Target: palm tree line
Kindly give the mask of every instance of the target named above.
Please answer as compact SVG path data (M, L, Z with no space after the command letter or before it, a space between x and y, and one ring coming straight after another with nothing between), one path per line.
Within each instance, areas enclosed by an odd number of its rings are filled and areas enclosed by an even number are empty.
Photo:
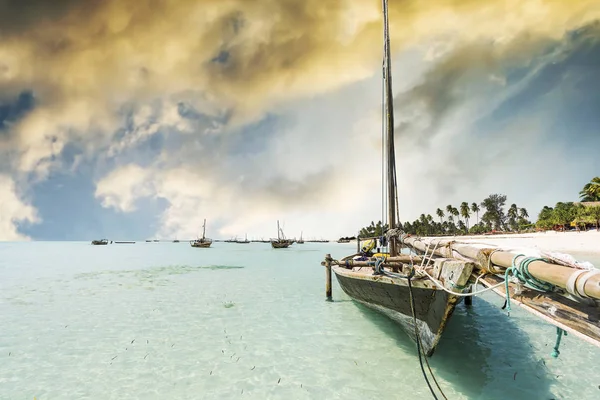
M422 214L415 221L400 223L404 232L423 236L430 235L453 235L480 234L492 231L517 232L559 228L563 230L567 227L575 227L579 229L586 229L593 225L598 229L600 225L600 205L593 202L600 202L600 177L594 177L579 193L581 203L566 202L559 202L553 207L544 206L534 225L529 219L529 215L527 210L512 203L505 213L506 195L498 194L491 194L479 203L462 202L458 208L450 204L443 208L438 208L434 211L438 221L430 214ZM359 235L363 237L381 236L388 226L379 221L361 229ZM475 223L469 226L474 217Z
M519 208L516 204L512 204L505 213L504 208L507 196L498 194L492 194L479 203L475 202L463 202L457 207L450 204L443 208L437 208L435 212L439 222L434 219L431 214L421 214L417 220L403 223L402 228L407 233L422 235L459 235L485 233L492 230L517 231L531 226L526 208ZM475 223L471 225L474 219Z

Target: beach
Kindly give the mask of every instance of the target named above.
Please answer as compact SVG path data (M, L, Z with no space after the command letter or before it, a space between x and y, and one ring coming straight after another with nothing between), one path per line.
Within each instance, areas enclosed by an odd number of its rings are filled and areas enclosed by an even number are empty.
M522 234L509 234L466 236L444 236L443 239L449 239L463 242L487 244L511 248L531 248L544 251L584 254L594 255L600 258L600 232L593 230L585 232L574 232L576 231L562 232L550 231Z

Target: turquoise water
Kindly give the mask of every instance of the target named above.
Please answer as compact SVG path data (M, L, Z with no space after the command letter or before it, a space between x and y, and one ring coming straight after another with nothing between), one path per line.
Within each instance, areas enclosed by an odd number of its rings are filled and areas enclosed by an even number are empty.
M0 243L0 399L212 399L235 398L266 399L430 399L422 377L414 344L394 323L351 301L334 282L334 302L324 301L325 274L320 262L326 252L337 258L355 249L352 245L328 244L295 245L285 250L272 250L269 244L236 245L216 242L211 249L193 249L186 243L137 243L133 245L94 246L79 242ZM554 328L517 309L508 317L500 308L503 301L492 293L475 299L473 308L458 307L430 364L449 399L600 399L600 349L569 336L563 340L559 359L549 357L555 339Z

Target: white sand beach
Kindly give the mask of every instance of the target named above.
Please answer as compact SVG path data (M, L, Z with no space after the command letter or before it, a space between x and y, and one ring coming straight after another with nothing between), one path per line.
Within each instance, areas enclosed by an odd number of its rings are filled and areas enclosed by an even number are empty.
M600 232L593 230L585 232L561 232L551 231L522 234L490 235L445 237L459 241L477 243L483 243L507 247L527 247L542 250L570 253L570 252L600 255Z

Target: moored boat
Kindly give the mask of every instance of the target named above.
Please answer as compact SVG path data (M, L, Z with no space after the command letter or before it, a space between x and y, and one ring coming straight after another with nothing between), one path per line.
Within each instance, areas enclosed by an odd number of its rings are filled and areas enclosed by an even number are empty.
M92 240L91 244L94 245L108 245L108 239L103 239L99 240Z
M372 266L354 261L351 255L332 267L340 286L344 292L354 300L388 317L398 323L413 340L419 340L423 353L428 356L432 355L455 308L462 298L448 293L428 279L425 274L416 274L410 277L410 268L402 268L400 261L410 262L410 257L396 257L396 265L391 261L376 274ZM447 289L465 288L473 270L473 264L445 259L439 259L425 269L433 276L437 276Z
M204 219L203 228L203 232L202 237L197 239L190 242L191 247L202 248L208 248L210 247L212 243L212 239L208 238L206 238L205 233L206 223L206 219Z
M278 237L277 239L272 238L270 241L272 248L276 249L287 248L295 241L288 239L286 239L282 229L280 228L279 221L277 221Z
M441 288L446 286L454 288L460 293L470 276L473 268L472 263L448 263L441 261L429 262L419 271L398 261L390 262L399 256L400 250L396 237L392 235L388 240L380 238L382 251L375 259L371 250L336 261L327 256L326 261L334 273L343 291L354 300L389 317L400 324L409 336L416 341L419 353L428 356L432 355L439 341L456 305L463 298L448 293ZM385 171L385 195L381 199L387 213L389 232L395 232L398 225L397 194L394 131L394 109L392 88L389 25L387 9L387 0L383 0L384 45L383 68L384 113L382 141ZM437 286L424 273L434 274L442 284ZM349 243L351 238L341 237L337 243Z
M385 109L383 113L384 136L382 142L384 159L385 195L382 200L388 221L381 221L385 229L376 233L379 247L359 248L359 252L336 261L328 254L322 264L327 267L327 297L331 299L331 277L335 275L343 291L352 299L397 321L416 343L419 358L432 355L457 304L464 298L469 305L473 295L492 290L506 299L506 309L510 312L511 302L519 304L522 308L556 327L556 342L551 356L557 357L562 336L567 332L600 347L600 306L600 270L561 261L551 254L540 254L533 250L522 254L490 245L462 243L458 240L424 239L404 234L399 227L394 138L394 110L392 90L387 0L383 0L384 32L384 66L383 70ZM411 254L401 254L402 246L409 248ZM474 292L478 284L484 285L485 289Z

